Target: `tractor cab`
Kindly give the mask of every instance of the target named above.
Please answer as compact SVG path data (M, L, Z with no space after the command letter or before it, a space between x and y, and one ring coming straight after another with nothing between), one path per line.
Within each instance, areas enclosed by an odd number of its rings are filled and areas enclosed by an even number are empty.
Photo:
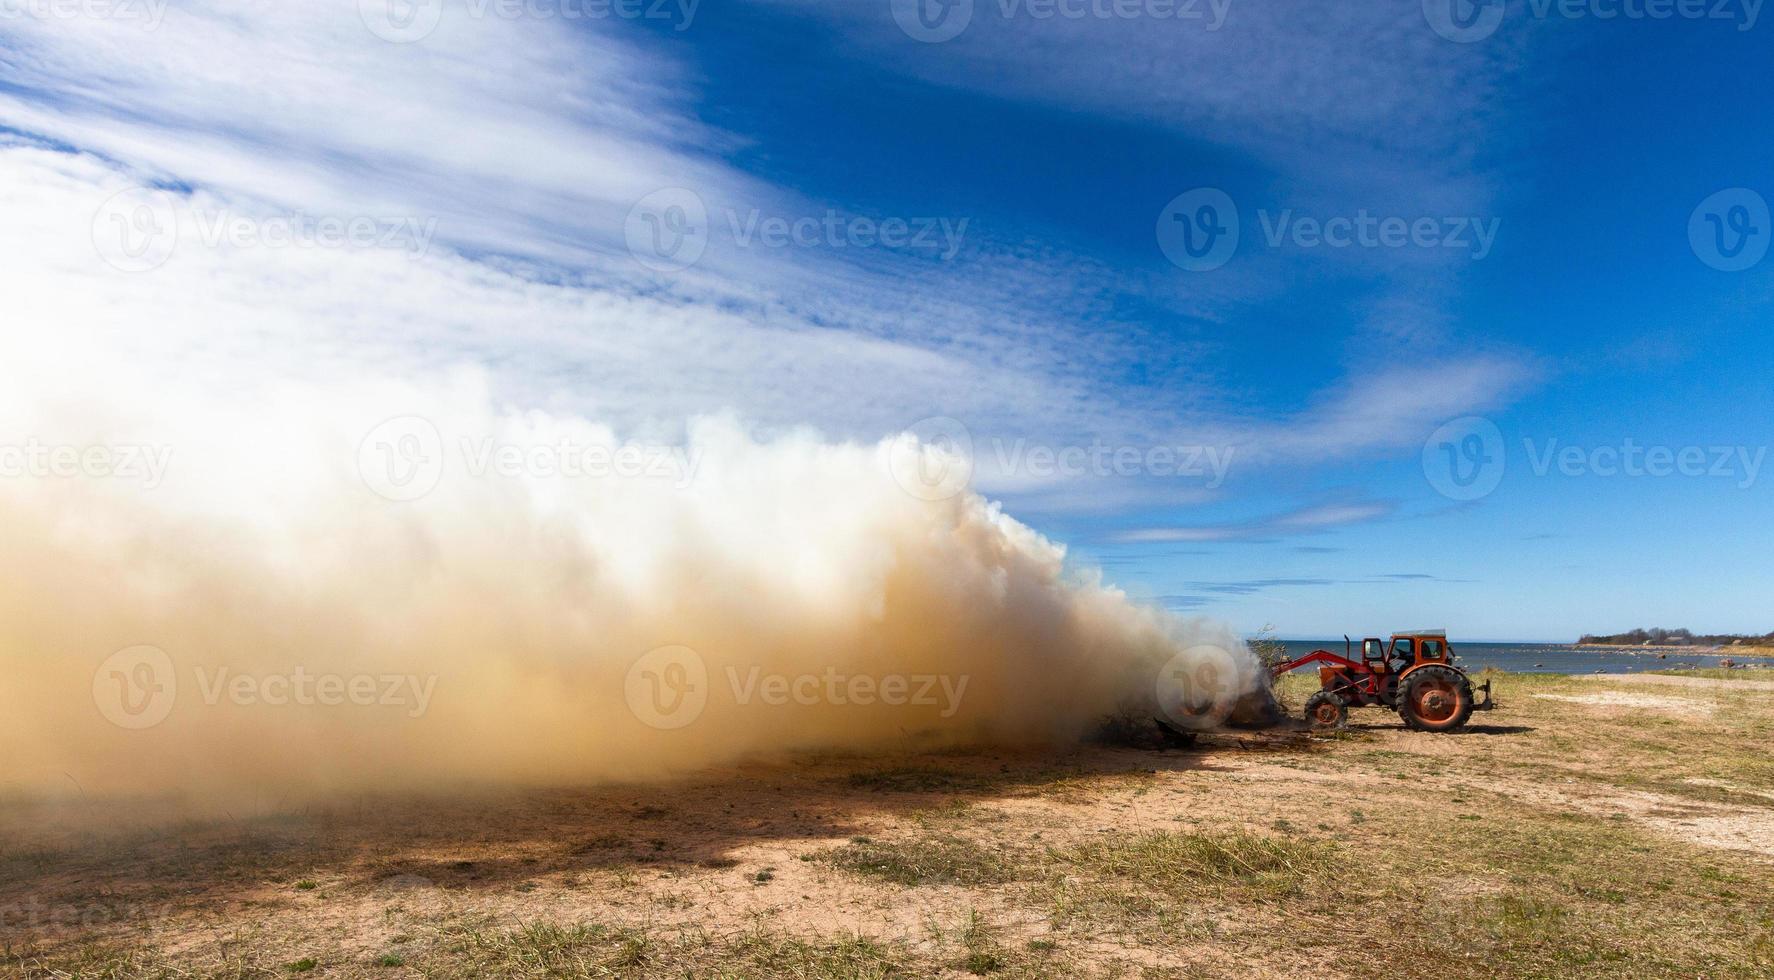
M1429 638L1421 634L1394 634L1389 641L1376 637L1364 638L1362 646L1362 663L1368 670L1381 675L1399 675L1418 665L1420 655L1428 662L1443 662L1441 651L1445 649L1445 639L1436 639L1433 646Z
M1393 633L1391 659L1400 673L1423 664L1452 664L1453 655L1447 642L1445 630L1424 630L1405 633Z

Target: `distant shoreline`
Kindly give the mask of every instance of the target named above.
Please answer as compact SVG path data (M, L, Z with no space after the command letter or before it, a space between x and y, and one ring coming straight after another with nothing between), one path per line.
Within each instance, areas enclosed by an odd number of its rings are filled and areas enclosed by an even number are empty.
M1710 655L1720 655L1732 653L1740 653L1751 656L1767 656L1774 655L1774 647L1745 645L1634 645L1593 642L1570 644L1576 648L1604 650L1624 652L1667 653L1694 653Z
M1463 646L1506 646L1563 648L1575 651L1609 652L1631 654L1668 654L1681 653L1710 656L1726 656L1737 654L1752 657L1774 657L1774 646L1762 645L1720 645L1702 644L1674 645L1670 644L1654 645L1557 641L1524 641L1454 640L1451 644L1457 649ZM1281 638L1279 642L1291 644L1342 647L1342 637L1332 638Z

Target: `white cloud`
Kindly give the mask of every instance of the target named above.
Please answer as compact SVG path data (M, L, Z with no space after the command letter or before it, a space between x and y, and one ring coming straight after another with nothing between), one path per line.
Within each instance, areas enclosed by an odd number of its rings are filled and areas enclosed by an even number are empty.
M570 31L544 21L447 17L423 44L392 45L369 33L353 0L265 4L243 13L236 4L195 0L172 8L156 30L128 20L7 20L2 25L12 93L0 97L0 122L117 158L149 172L274 204L348 211L395 208L446 216L456 238L483 247L574 256L587 229L619 227L630 203L666 182L691 183L714 194L740 194L741 180L697 149L722 145L724 138L694 122L677 94L686 87L672 64L597 31Z
M1034 438L1049 446L1109 444L1237 447L1241 465L1327 459L1410 445L1441 420L1501 398L1523 373L1502 357L1422 363L1408 373L1435 383L1406 385L1407 373L1327 380L1307 409L1259 419L1229 413L1203 344L1185 345L1097 319L1100 295L1142 286L1137 278L1059 249L980 247L947 264L885 251L717 249L698 267L663 280L646 273L621 251L623 220L632 201L664 184L692 186L711 204L806 214L826 207L738 172L722 159L741 139L697 123L695 72L642 41L554 21L446 18L424 43L391 46L365 30L354 0L238 7L209 1L179 4L152 34L126 22L0 21L10 89L0 96L0 123L90 152L76 155L14 139L0 149L0 191L11 230L0 241L0 260L13 276L5 336L22 351L67 368L99 353L171 383L246 387L258 380L367 369L393 378L473 366L501 400L524 406L562 407L632 430L681 428L689 416L731 410L769 428L811 424L836 437L872 439L934 414L961 417L979 438ZM194 217L225 211L260 217L290 212L436 219L438 242L423 256L375 249L195 248ZM92 245L93 217L111 193L150 182L179 187L180 246L161 268L132 276L106 266ZM1150 111L1191 127L1242 106L1258 132L1284 133L1298 109L1281 97L1315 71L1340 72L1340 61L1240 74L1227 92L1167 92ZM1180 499L1173 481L1119 482L1112 494L1076 490L1090 478L999 483L1055 509ZM1008 85L1078 87L1040 97L1118 106L1137 75L1085 81L1086 67L1066 67L1044 82L1027 63L1004 63ZM1202 49L1187 72L1223 72L1264 50L1248 38ZM1232 272L1201 285L1204 317L1254 287ZM1352 133L1381 108L1329 108L1321 125ZM989 69L1011 55L990 36L964 57ZM1277 57L1312 33L1310 20L1277 26ZM1109 59L1095 38L1074 38L1080 66ZM1133 364L1156 380L1143 389L1121 383Z

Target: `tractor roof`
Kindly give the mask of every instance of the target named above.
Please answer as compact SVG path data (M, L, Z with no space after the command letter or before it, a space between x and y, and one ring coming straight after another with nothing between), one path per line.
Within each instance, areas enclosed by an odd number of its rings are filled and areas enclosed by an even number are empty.
M1446 639L1446 631L1442 629L1436 629L1434 630L1417 630L1394 632L1393 637L1438 637Z

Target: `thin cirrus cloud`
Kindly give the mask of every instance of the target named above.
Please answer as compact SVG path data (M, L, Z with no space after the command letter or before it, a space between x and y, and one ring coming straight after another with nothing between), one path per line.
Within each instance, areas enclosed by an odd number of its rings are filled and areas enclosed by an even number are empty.
M1116 540L1129 543L1182 542L1215 542L1272 540L1300 534L1324 532L1338 527L1384 519L1397 511L1397 503L1377 501L1315 505L1248 521L1190 526L1154 527L1125 531L1116 535Z
M1430 29L1418 0L1332 5L1299 0L1259 4L1175 4L1202 17L1117 16L1114 4L1071 8L1105 15L1039 15L1039 5L989 0L963 2L972 15L960 35L942 43L920 43L897 27L892 9L904 3L834 4L813 0L751 0L769 7L794 10L834 25L843 42L887 67L937 84L1174 129L1207 142L1233 147L1301 176L1316 175L1329 185L1356 186L1428 203L1470 200L1487 186L1469 160L1470 137L1492 128L1501 109L1495 93L1522 65L1521 38L1499 37L1484 45L1451 45Z
M1120 341L1092 313L1092 297L1132 280L1061 248L1008 247L973 237L954 262L932 263L877 250L867 256L715 250L697 267L662 280L622 252L623 221L634 200L666 184L693 187L712 205L807 213L824 207L741 171L725 160L746 138L698 121L699 82L693 66L636 35L542 20L445 18L421 44L389 45L366 30L354 0L237 7L196 0L170 8L157 30L96 18L71 25L25 16L0 23L7 79L0 96L0 149L15 236L7 265L21 273L12 329L38 329L51 311L62 334L152 366L156 358L223 383L248 362L270 371L328 371L336 358L395 374L472 365L511 401L589 413L634 430L729 409L765 426L813 425L838 438L875 438L937 413L962 418L981 437L1037 437L1050 445L1162 443L1237 447L1240 466L1343 457L1413 445L1441 419L1504 399L1524 378L1508 357L1447 357L1437 386L1397 399L1382 375L1358 387L1330 379L1304 410L1257 420L1224 413L1215 377L1190 367L1213 350L1169 345L1160 388L1133 388L1112 380L1154 362L1137 327ZM86 240L95 210L120 188L168 186L191 208L437 219L437 241L423 256L182 248L162 269L132 278L104 268ZM1170 125L1202 128L1235 105L1248 107L1235 131L1272 132L1290 124L1283 93L1303 79L1265 69L1262 80L1240 76L1227 92L1170 95L1138 111ZM1001 486L1056 511L1180 500L1173 486L1124 484L1113 494L1067 489L1060 480ZM1113 76L1072 95L1103 111L1132 80ZM1348 132L1375 110L1327 109L1322 125ZM1265 43L1289 50L1313 31L1309 15ZM1029 71L1013 65L1005 83L1052 102ZM1248 56L1249 38L1199 50L1211 59ZM970 63L991 66L1007 55L989 35ZM1101 42L1076 37L1081 65L1101 60ZM872 45L867 26L849 23L861 45ZM1297 66L1304 73L1342 70L1329 63Z
M158 26L127 18L87 18L75 23L23 16L0 24L10 83L0 93L0 122L97 152L148 172L271 203L354 213L373 208L444 215L456 239L484 247L508 246L532 254L591 228L620 228L620 217L635 200L671 180L739 196L738 177L692 148L720 145L722 137L695 122L678 94L686 85L674 65L598 31L562 31L559 24L519 18L445 18L421 44L390 44L369 31L354 0L259 5L244 15L233 4L197 0L172 7ZM578 218L563 229L560 214Z
M913 0L837 5L816 0L750 0L770 10L786 10L830 27L836 44L895 72L935 85L1169 132L1196 145L1231 151L1231 160L1200 169L1178 160L1175 191L1256 174L1235 200L1253 238L1263 233L1252 211L1322 217L1367 212L1375 216L1473 218L1495 230L1508 181L1472 148L1495 152L1531 126L1516 117L1529 108L1497 96L1536 69L1528 55L1542 31L1507 32L1476 45L1453 44L1434 33L1418 0L1333 5L1296 0L1267 3L1174 5L1189 17L1137 16L1142 8L1111 5L1035 5L1002 0L961 0L966 29L942 43L922 43L900 28L893 13ZM1456 249L1317 249L1306 255L1280 250L1259 259L1270 284L1296 283L1341 270L1359 276L1371 287L1347 347L1354 373L1372 374L1406 356L1429 369L1478 361L1491 380L1470 390L1454 384L1442 390L1453 400L1483 389L1503 393L1533 383L1537 371L1516 352L1475 351L1461 336L1462 276L1473 257ZM1195 309L1201 284L1191 280L1188 292L1168 299L1209 320L1224 316L1225 306ZM1382 419L1383 435L1354 443L1401 445L1390 419ZM1351 426L1332 426L1330 452L1342 452Z
M1448 584L1471 584L1471 579L1448 579L1428 574L1383 574L1354 578L1283 577L1230 581L1201 581L1186 583L1190 592L1157 596L1153 599L1169 608L1181 611L1209 606L1228 597L1249 597L1276 590L1356 585L1365 587L1406 582Z

